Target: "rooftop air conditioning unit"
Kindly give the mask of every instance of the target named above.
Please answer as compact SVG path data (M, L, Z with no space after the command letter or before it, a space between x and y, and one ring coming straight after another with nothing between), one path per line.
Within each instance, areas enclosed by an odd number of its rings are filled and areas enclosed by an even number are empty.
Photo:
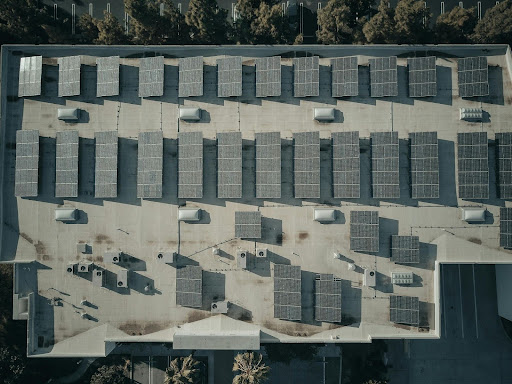
M103 261L106 263L110 263L119 264L121 260L121 252L119 251L106 251L104 254Z
M462 220L463 220L470 223L473 222L485 222L485 220L486 208L461 208L461 215Z
M375 287L376 285L376 272L365 268L364 270L363 281L363 285L366 286L371 287Z
M77 263L68 263L66 270L67 273L70 274L74 274L77 270Z
M329 122L334 121L335 117L335 112L334 108L314 108L314 119L318 121L325 122Z
M85 243L77 243L77 252L80 253L84 254L87 253L87 244Z
M159 252L156 257L159 262L168 264L172 264L174 261L177 254L176 252L166 251L161 251L163 252Z
M480 108L460 108L460 120L473 121L482 121L483 117L483 110Z
M101 287L104 285L104 274L102 270L98 269L94 269L93 272L92 279L93 285Z
M237 252L237 267L242 269L246 269L247 265L247 261L248 253L246 250L240 250L238 251Z
M117 274L117 287L120 288L128 288L128 270L124 269L121 269Z
M217 302L213 302L211 305L211 312L214 313L226 314L228 311L228 301L221 301Z
M258 248L256 251L256 257L261 258L263 258L267 257L267 248Z
M93 264L89 262L82 262L78 264L77 272L80 273L88 273L90 270L90 266Z

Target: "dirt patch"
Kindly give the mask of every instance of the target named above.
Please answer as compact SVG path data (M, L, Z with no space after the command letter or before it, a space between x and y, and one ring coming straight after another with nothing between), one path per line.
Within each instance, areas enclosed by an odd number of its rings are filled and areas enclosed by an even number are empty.
M33 239L28 236L28 235L23 232L21 234L20 232L20 237L21 237L31 244L33 244Z
M195 310L196 311L192 311L187 317L187 319L186 323L194 322L197 321L210 317L210 313L205 311Z
M263 325L267 328L290 336L301 337L307 337L325 330L320 327L308 324L296 323L291 324L283 322L283 324L275 323L270 321L266 321Z
M97 234L95 238L95 243L100 244L101 244L104 242L107 244L111 244L112 242L110 238L106 235L102 234Z
M145 335L157 332L166 329L170 327L170 323L164 322L145 322L129 321L119 326L119 329L129 335L136 336Z
M309 237L309 233L307 232L299 232L298 236L299 240L304 240L308 238Z
M467 240L471 242L479 245L482 244L482 240L478 238L472 237Z
M407 325L401 324L393 324L393 327L406 330L411 330L412 327Z
M43 243L40 241L38 241L34 246L37 254L40 255L46 254L46 249L44 243Z

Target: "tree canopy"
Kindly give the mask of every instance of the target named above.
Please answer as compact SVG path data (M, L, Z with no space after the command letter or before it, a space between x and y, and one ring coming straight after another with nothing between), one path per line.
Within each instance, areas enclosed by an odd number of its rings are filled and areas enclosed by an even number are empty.
M188 11L185 16L185 20L190 29L191 42L202 44L223 44L228 42L231 34L231 26L227 18L227 10L219 7L216 0L190 0Z
M25 371L25 367L26 363L24 358L19 354L12 349L7 347L0 347L0 372L2 372L0 376L0 384L18 384L23 376Z
M381 0L378 8L378 12L364 25L363 32L368 43L377 44L384 44L393 43L395 39L394 10L393 8L388 7L388 2L384 0Z
M435 27L436 43L446 44L450 43L463 44L470 42L470 38L477 23L477 18L475 8L464 9L456 6L449 12L439 15L436 21Z
M394 18L395 26L395 43L404 44L420 44L428 42L430 38L429 24L431 15L429 10L423 1L411 0L400 0L396 6Z
M171 361L170 366L166 370L165 375L164 384L180 384L193 383L191 384L199 383L199 379L201 374L200 365L201 364L198 360L194 359L192 355L185 357L179 357Z
M474 41L478 43L498 44L503 43L508 44L512 43L512 0L507 0L497 4L486 12L484 16L478 23L472 36Z
M124 369L121 365L104 365L99 367L97 371L91 376L90 384L128 384L128 379L126 375Z
M99 31L97 26L98 20L94 19L89 13L83 13L80 17L77 24L81 35L80 39L82 43L93 44L98 38Z
M117 18L110 13L104 10L104 17L102 20L98 20L97 23L98 35L96 41L95 39L96 44L107 45L117 45L126 44L128 41L123 29Z
M355 16L352 8L350 8L349 0L329 0L325 7L318 11L318 21L319 29L317 33L318 42L326 44L344 44L352 42L353 38L355 23Z
M248 352L244 353L240 353L236 355L232 371L237 373L233 380L233 384L258 384L262 383L268 379L268 372L271 369L262 362L263 356L259 353Z

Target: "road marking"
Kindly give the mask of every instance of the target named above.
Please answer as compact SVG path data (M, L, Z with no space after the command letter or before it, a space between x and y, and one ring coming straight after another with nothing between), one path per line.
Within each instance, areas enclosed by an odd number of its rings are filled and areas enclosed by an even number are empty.
M479 338L478 327L478 319L477 308L476 293L476 289L475 270L475 266L473 263L472 267L473 277L473 288L474 298L475 318L476 337L477 339Z
M441 266L441 291L442 299L443 311L443 315L444 331L446 336L447 336L446 319L445 300L444 289L444 268L445 267Z
M458 264L459 282L460 301L461 322L462 339L463 337L464 339L464 326L463 317L462 298L461 277L460 264Z

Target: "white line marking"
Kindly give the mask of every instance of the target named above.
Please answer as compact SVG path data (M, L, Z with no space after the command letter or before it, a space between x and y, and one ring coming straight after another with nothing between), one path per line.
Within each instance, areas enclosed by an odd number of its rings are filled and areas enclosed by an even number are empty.
M446 326L446 317L445 302L446 302L444 294L444 268L445 267L441 266L441 293L442 297L443 313L444 332L446 336L447 329Z
M462 298L461 278L460 264L458 264L459 279L459 283L460 301L461 321L461 324L462 338L464 338L464 328L463 317Z
M476 337L477 339L479 338L478 327L478 319L477 308L476 293L476 289L475 270L475 266L476 265L472 264L473 280L473 288L474 298L475 318Z

